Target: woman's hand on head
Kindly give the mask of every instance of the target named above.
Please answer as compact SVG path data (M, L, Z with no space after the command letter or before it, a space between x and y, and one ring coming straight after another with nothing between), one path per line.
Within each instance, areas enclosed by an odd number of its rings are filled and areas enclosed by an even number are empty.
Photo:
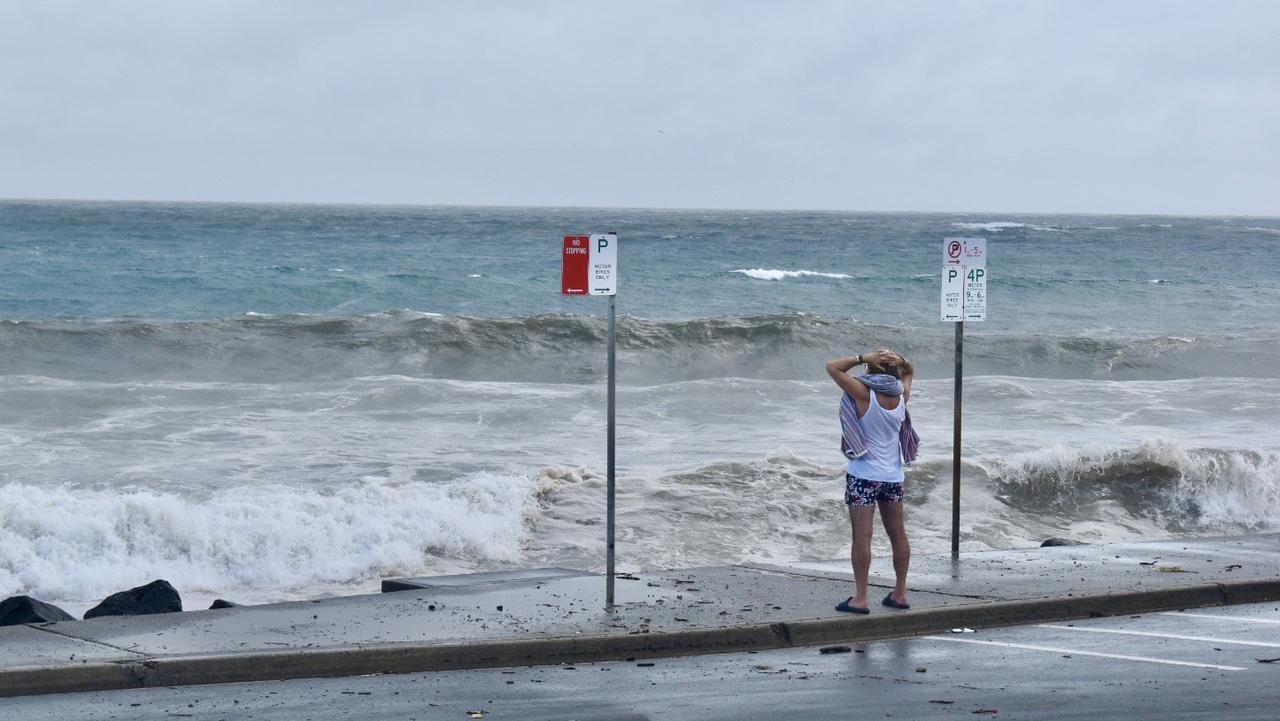
M881 349L862 355L864 363L869 365L884 366L890 363L898 357L895 352L885 349Z

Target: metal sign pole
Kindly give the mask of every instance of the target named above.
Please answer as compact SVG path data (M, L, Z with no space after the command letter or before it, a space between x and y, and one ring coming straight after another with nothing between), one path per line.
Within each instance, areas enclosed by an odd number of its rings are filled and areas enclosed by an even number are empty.
M964 320L984 321L986 317L986 283L987 240L983 238L944 238L941 307L941 320L955 323L955 368L954 385L952 518L951 548L953 559L959 559L961 477L963 345Z
M961 485L961 430L962 408L963 342L964 321L955 322L955 364L953 438L953 471L951 549L953 558L959 558L960 501Z
M615 405L616 389L615 380L616 358L616 294L609 296L607 416L607 559L606 608L612 609L614 605L615 573Z
M612 609L614 605L615 571L615 482L616 310L618 239L616 231L605 234L581 235L567 235L563 237L561 294L566 295L609 295L607 407L607 542L606 609Z

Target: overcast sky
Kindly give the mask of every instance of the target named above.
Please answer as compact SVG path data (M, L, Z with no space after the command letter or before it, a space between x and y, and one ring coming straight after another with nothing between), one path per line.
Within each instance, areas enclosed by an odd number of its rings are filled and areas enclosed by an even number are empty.
M1160 1L845 2L353 2L257 0L112 1L0 0L0 197L390 203L1280 215L1280 2Z

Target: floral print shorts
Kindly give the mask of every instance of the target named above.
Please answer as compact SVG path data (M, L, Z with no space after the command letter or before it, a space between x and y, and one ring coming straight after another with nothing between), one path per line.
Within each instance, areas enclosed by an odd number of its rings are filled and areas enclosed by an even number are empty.
M845 501L846 505L863 506L872 506L880 502L903 502L903 482L893 482L871 481L846 474Z

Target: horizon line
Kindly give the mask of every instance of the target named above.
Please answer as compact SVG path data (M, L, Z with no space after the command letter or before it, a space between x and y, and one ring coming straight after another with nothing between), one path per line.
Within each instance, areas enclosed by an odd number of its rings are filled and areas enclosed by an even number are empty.
M392 208L469 208L613 211L743 212L788 213L875 214L962 215L985 215L1002 214L1026 216L1068 216L1073 215L1103 217L1112 216L1207 218L1253 218L1276 219L1280 216L1251 213L1193 213L1094 211L948 210L891 209L887 210L814 208L757 208L690 206L627 206L563 204L431 203L345 201L226 200L189 200L142 198L5 197L4 197L0 197L0 203L66 203L188 205L216 205L377 207Z

